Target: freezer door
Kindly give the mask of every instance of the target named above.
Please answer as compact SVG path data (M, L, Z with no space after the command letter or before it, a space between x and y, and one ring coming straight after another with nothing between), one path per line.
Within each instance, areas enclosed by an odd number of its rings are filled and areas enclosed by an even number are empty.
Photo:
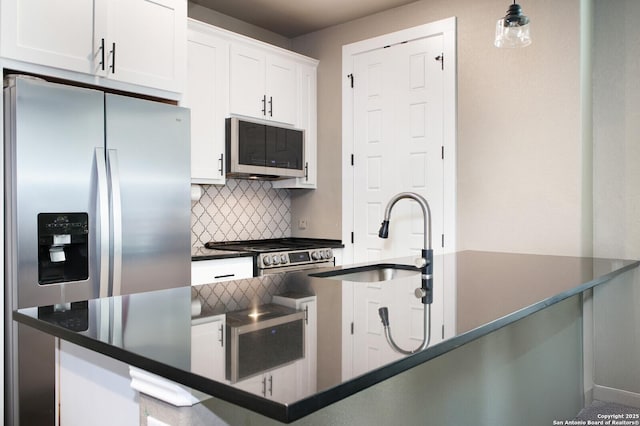
M190 141L189 110L171 105L133 98L106 94L106 132L107 170L111 184L112 263L113 277L112 289L114 295L125 294L190 285Z
M5 98L9 97L8 107L5 112L6 177L6 186L8 206L6 220L7 265L9 280L13 284L9 290L12 305L17 308L89 299L99 296L99 259L96 254L100 241L99 215L97 211L97 181L96 148L104 147L104 97L100 91L66 86L31 79L17 78L15 84L5 90ZM73 267L77 270L69 275L67 270L75 261L88 263L87 267ZM53 227L65 225L62 232L50 231Z

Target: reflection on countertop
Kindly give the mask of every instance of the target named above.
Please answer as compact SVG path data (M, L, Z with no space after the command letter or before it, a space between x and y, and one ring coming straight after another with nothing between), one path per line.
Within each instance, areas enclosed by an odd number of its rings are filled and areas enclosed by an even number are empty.
M89 328L84 331L74 331L40 316L37 308L21 309L13 315L15 319L46 332L160 375L171 372L172 380L282 421L291 421L458 347L638 266L638 261L466 251L433 257L435 286L432 331L436 337L426 349L408 357L396 353L386 344L377 312L379 306L388 306L397 341L411 348L422 336L422 305L412 292L420 283L420 275L369 283L314 277L320 270L285 273L219 283L88 301ZM276 303L313 312L312 326L306 329L306 336L312 336L312 345L307 346L303 362L288 365L231 385L225 376L225 352L215 349L229 344L223 335L225 313L262 305ZM275 387L268 393L266 384L275 380L278 372L284 377L305 378L304 385L289 392L290 386ZM191 300L200 302L201 312L191 318ZM396 263L412 265L413 258L392 259ZM189 338L195 330L202 333L199 338ZM255 356L268 356L257 348Z

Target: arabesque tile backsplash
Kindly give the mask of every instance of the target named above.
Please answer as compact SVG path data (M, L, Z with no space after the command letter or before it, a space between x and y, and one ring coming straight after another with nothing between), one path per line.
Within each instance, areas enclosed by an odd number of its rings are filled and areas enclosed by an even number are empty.
M210 241L227 241L282 238L291 236L291 207L289 190L283 189L273 189L270 181L261 181L234 179L227 179L225 186L209 185L201 185L203 194L199 201L192 202L191 227L191 241L193 247L199 247Z

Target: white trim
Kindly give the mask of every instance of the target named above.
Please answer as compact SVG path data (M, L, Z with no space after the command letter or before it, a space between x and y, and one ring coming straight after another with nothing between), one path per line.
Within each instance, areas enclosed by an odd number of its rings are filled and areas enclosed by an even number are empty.
M456 180L457 96L456 17L450 17L445 19L357 42L343 46L342 61L342 183L342 240L345 244L343 259L345 263L353 263L354 255L351 240L351 233L354 228L353 217L353 173L345 173L351 166L351 155L353 151L353 93L347 76L353 73L353 56L389 45L443 34L443 46L445 61L445 72L443 77L444 103L443 143L445 148L444 171L444 204L445 212L452 212L444 217L443 228L446 240L445 252L455 252L457 244L456 223Z
M611 402L634 407L640 408L640 393L637 393L608 387L599 385L595 385L593 389L593 399L606 402Z
M171 405L181 407L194 405L212 397L202 393L185 387L167 379L140 369L135 367L129 366L129 370L131 378L131 388L139 392L153 397Z

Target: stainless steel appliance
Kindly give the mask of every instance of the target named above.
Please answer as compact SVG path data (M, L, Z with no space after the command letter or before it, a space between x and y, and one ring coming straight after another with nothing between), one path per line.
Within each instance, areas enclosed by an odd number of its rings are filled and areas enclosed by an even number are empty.
M307 170L304 153L305 143L305 135L303 130L285 127L280 127L262 122L233 117L226 119L226 144L227 160L226 164L227 176L241 178L251 178L274 179L296 177L304 177Z
M53 424L54 359L53 340L27 328L21 329L11 321L11 312L17 308L50 305L59 310L69 309L72 302L110 295L116 295L190 285L190 172L189 111L172 105L47 82L29 77L19 76L6 79L4 93L5 157L5 252L6 276L5 295L7 364L5 393L10 399L8 406L9 424Z
M204 247L211 249L252 252L256 254L254 258L254 275L259 276L276 273L335 266L335 258L332 249L314 240L293 238L277 239L224 242L207 242Z
M305 327L303 322L305 318L305 312L275 304L267 304L252 308L226 313L226 336L227 340L226 353L226 379L234 383L239 380L259 374L265 371L291 362L304 357Z

